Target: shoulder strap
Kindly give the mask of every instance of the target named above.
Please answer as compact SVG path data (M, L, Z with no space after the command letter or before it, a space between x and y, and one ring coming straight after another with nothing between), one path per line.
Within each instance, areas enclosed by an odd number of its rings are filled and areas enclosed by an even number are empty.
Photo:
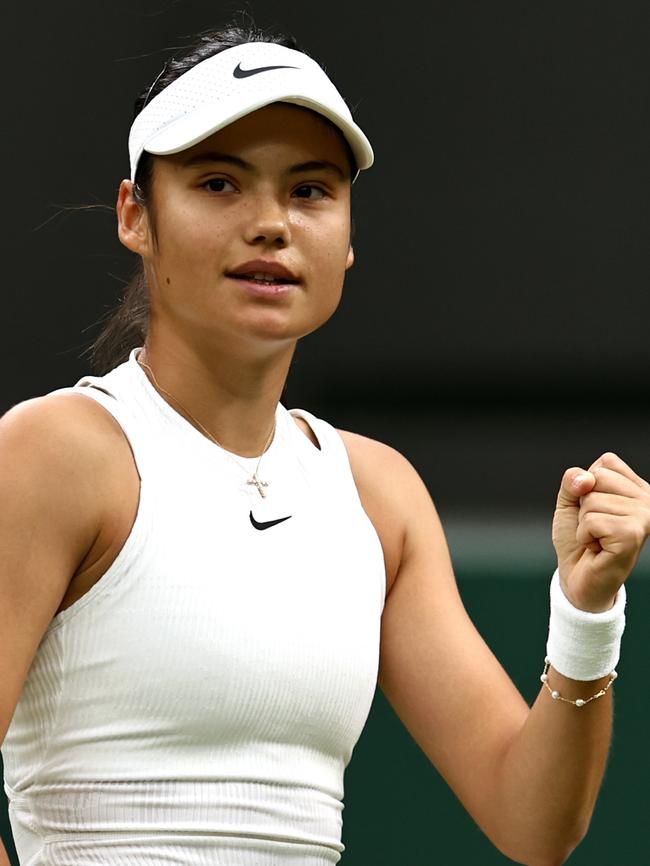
M320 444L322 464L323 471L327 473L334 467L340 477L345 478L354 489L354 492L358 494L348 452L342 437L333 425L303 409L295 408L288 411L291 416L303 418L311 428Z
M315 416L306 410L299 408L295 408L288 411L291 416L301 418L309 425L319 442L321 451L327 450L339 457L344 456L348 463L347 452L344 443L340 435L334 427L328 422Z

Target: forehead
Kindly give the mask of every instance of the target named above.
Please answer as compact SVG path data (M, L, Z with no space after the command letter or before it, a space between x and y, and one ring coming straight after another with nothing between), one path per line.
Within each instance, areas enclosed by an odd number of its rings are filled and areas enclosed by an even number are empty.
M176 154L164 158L182 164L195 155L216 150L232 152L264 150L286 151L287 158L314 159L325 159L338 162L345 173L352 173L353 159L349 145L339 128L319 113L301 106L278 102L263 107L242 117L198 143Z

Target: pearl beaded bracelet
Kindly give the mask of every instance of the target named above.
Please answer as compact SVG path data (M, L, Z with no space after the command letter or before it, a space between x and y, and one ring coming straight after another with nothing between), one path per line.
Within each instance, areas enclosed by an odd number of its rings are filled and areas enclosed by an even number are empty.
M573 700L568 699L562 696L559 691L552 689L548 683L548 670L551 663L547 655L545 659L545 664L543 672L539 678L549 692L554 700L560 701L572 704L578 708L583 706L587 703L604 696L618 675L616 670L611 671L609 675L610 679L604 687L596 693L588 698L584 699L580 698Z

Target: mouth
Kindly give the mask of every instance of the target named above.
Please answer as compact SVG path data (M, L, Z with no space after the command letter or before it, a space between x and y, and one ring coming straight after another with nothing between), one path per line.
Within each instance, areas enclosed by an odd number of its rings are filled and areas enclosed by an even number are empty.
M250 273L229 273L227 276L234 279L264 286L283 285L293 285L298 284L298 280L284 276L276 277L270 274L263 272L252 272Z
M269 301L279 301L284 298L292 297L301 281L291 278L279 277L263 272L254 271L249 273L235 273L227 274L228 278L238 282L243 292L250 297Z
M284 264L276 260L262 258L245 261L226 274L229 277L246 283L250 286L256 286L263 288L282 286L292 286L300 283L298 277Z

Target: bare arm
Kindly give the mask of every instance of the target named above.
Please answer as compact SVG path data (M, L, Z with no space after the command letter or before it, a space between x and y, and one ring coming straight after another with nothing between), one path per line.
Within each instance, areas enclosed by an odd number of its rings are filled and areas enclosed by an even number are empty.
M104 500L112 482L110 451L111 441L120 441L121 432L106 411L85 396L55 395L28 401L13 408L0 419L0 657L0 745L3 743L36 651L65 594L71 578L101 530L104 517ZM9 866L9 859L4 846L0 841L0 866Z
M377 478L390 478L390 494L382 497L383 520L389 523L404 519L404 533L397 574L385 605L382 626L379 685L405 726L491 841L507 856L529 866L556 866L564 861L586 832L603 776L611 733L611 692L581 709L554 701L544 688L530 709L471 622L459 596L445 539L434 505L419 476L402 456L385 446L345 434L361 492ZM578 683L551 671L550 682L566 697L590 696L599 688L600 682ZM531 677L538 678L545 652L540 646L540 670L531 671Z
M434 524L433 505L420 496L420 513L429 515L426 546L412 539L383 613L379 684L398 716L483 831L506 856L529 866L549 866L562 862L584 835L602 779L611 731L611 696L581 709L554 702L544 688L531 710L469 619L459 596L441 529L431 530ZM531 671L531 678L539 675L545 647L540 647L540 670ZM568 683L558 688L569 696ZM435 571L431 569L432 558L437 561Z
M11 866L9 858L2 840L0 840L0 866Z
M567 470L561 483L553 524L553 540L558 556L560 579L565 594L578 609L595 612L611 609L618 590L631 572L650 527L650 486L614 454L608 453L599 457L585 474L576 469ZM506 754L503 778L510 780L520 776L516 789L526 799L525 776L540 777L539 785L555 800L553 813L556 823L547 828L550 834L563 832L562 820L573 814L577 822L577 842L586 833L602 780L612 728L613 690L576 712L577 707L551 700L547 690L542 689L521 731ZM587 699L609 684L609 676L586 682L569 679L550 668L548 684L569 699ZM534 792L531 800L524 799L522 806L531 810L539 807ZM574 808L567 808L572 795L576 797ZM562 749L553 758L558 742ZM542 748L535 748L538 743L551 744Z
M0 650L0 744L4 738L36 650L65 593L72 576L99 532L102 514L102 487L107 475L102 447L106 440L98 433L94 418L98 412L107 413L83 396L59 395L27 401L13 408L0 419L0 629L3 638Z

